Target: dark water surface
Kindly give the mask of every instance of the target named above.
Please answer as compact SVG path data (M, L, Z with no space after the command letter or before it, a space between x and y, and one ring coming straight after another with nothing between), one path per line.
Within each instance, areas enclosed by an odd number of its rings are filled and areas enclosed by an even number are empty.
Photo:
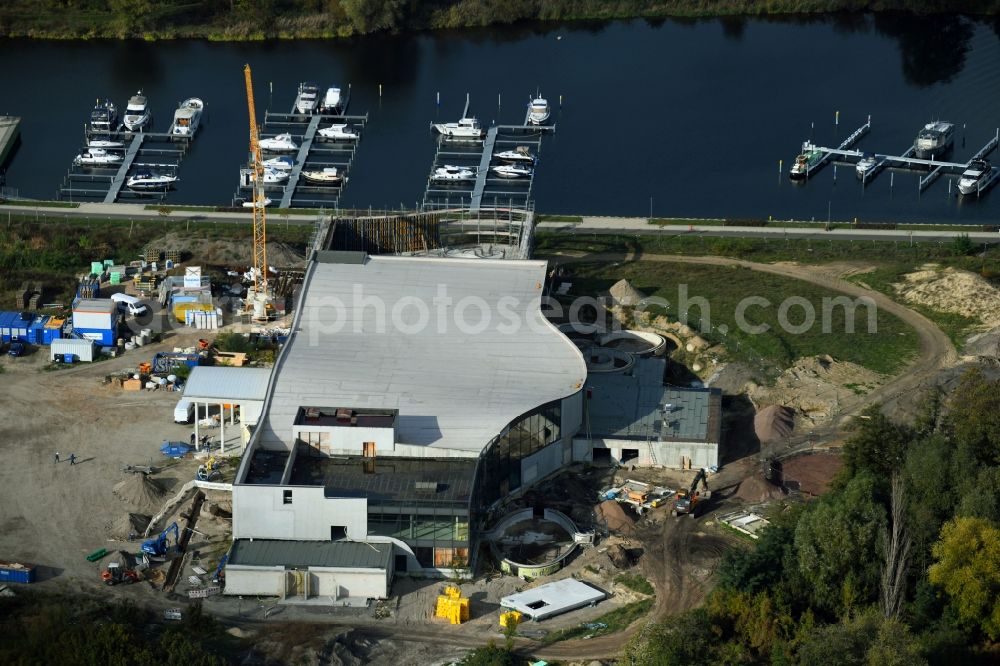
M468 91L473 112L484 122L520 123L529 94L538 89L553 103L558 132L544 144L535 185L537 208L544 212L629 215L655 216L815 218L993 223L1000 219L1000 185L978 200L949 196L946 177L919 195L916 174L885 172L863 189L850 168L827 168L803 187L788 182L787 169L805 138L831 146L872 115L873 130L860 148L900 155L924 123L941 117L959 125L953 159L963 162L1000 127L1000 23L950 17L844 15L805 20L728 20L632 22L503 27L461 32L373 37L353 40L220 44L198 41L162 42L84 42L0 41L0 113L23 116L22 143L8 169L7 184L27 197L53 198L81 144L83 127L96 97L111 96L123 112L128 97L140 87L150 98L158 131L165 131L178 101L196 95L207 102L207 120L182 165L180 186L169 198L176 203L229 204L246 151L248 131L242 68L246 61L253 67L259 118L265 107L284 112L291 107L299 80L353 87L350 112L371 114L341 205L387 207L413 206L421 197L434 150L429 121L458 119Z

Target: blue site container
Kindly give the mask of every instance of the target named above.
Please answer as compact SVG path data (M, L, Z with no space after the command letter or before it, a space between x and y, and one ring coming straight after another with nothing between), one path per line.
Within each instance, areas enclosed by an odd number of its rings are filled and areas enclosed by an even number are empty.
M110 329L74 328L74 333L77 333L79 337L95 341L98 345L111 346L115 344L115 331Z
M62 327L57 328L47 327L42 330L42 344L47 345L52 345L53 340L62 339Z
M45 327L49 319L49 316L39 316L34 318L28 327L28 333L27 340L32 344L38 345L45 344Z
M10 342L12 338L11 329L11 323L14 319L14 317L19 313L7 312L0 312L0 339L3 342Z
M0 562L0 582L33 583L36 578L36 566L32 564L21 564L5 562Z

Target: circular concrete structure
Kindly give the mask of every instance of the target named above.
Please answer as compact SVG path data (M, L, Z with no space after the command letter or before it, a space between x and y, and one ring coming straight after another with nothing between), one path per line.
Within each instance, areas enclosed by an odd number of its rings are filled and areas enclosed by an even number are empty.
M616 331L599 336L597 340L600 346L630 353L640 357L651 356L660 356L665 353L667 342L665 337L656 333L628 330ZM678 347L680 343L675 340Z
M577 531L575 524L561 512L546 508L541 516L537 516L533 509L529 508L508 514L494 527L489 536L491 551L501 565L501 570L505 573L518 576L526 580L554 573L577 547L573 536Z
M593 347L585 351L584 358L589 373L598 373L621 372L633 366L635 362L635 355L628 352L606 347Z

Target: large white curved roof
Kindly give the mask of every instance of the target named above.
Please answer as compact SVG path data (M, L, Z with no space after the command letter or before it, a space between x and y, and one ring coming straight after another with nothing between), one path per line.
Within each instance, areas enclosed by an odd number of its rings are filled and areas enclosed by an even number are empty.
M261 441L291 443L293 421L300 406L398 409L396 442L440 449L435 455L477 455L509 422L538 406L579 392L587 375L580 351L542 316L540 305L546 265L544 261L507 261L472 259L376 256L353 262L331 252L312 264L303 287L305 291L294 331L275 371Z

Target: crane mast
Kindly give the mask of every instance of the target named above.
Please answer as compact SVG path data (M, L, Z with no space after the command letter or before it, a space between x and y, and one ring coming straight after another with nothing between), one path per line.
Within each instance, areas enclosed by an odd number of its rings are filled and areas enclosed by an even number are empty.
M266 305L268 290L268 267L266 253L266 230L265 195L263 179L264 171L259 140L259 133L256 120L251 69L247 63L244 70L250 129L250 150L254 177L253 184L253 238L254 300Z

